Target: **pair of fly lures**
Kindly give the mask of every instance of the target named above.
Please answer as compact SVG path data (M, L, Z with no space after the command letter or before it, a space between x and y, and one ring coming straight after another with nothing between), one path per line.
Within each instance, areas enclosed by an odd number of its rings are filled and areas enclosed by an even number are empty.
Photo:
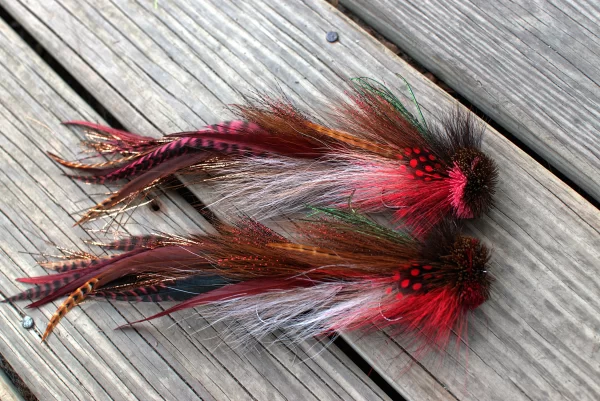
M44 341L68 311L86 299L104 298L134 301L177 301L176 305L146 320L203 304L218 316L239 321L239 332L259 339L276 329L283 329L294 341L340 331L393 326L424 346L446 347L451 331L464 335L468 313L488 299L492 279L487 270L488 250L478 239L457 234L455 221L477 217L490 208L497 175L495 163L479 149L483 130L467 113L458 110L447 116L439 127L427 126L415 101L419 119L412 115L391 91L376 81L362 78L353 80L348 100L330 105L331 124L323 123L286 101L261 95L244 105L232 106L241 119L211 125L197 131L172 134L156 139L84 122L68 122L88 130L88 146L101 155L118 157L95 165L68 161L51 154L58 163L90 174L71 177L96 184L130 180L86 213L77 224L126 210L151 188L177 174L210 174L216 190L226 197L244 199L244 205L236 205L245 214L261 218L303 210L306 204L315 205L313 217L297 223L299 236L292 243L250 217L232 225L219 224L219 234L179 236L159 235L128 238L102 246L123 252L109 257L86 256L43 265L59 274L19 279L36 286L6 300L40 298L28 307L38 307L64 296L69 296L53 316L43 336ZM393 210L395 230L384 227L345 205L348 198L361 213Z

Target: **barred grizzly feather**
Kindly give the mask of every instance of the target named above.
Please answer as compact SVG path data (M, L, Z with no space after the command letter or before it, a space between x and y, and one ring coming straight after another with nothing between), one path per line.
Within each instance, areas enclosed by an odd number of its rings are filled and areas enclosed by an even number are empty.
M497 174L495 163L479 149L483 128L467 113L458 109L444 118L440 126L427 125L423 119L414 117L386 87L370 78L353 79L349 100L329 104L330 122L324 123L286 101L260 95L244 104L232 106L241 119L211 125L197 131L173 134L155 139L83 122L69 122L90 130L90 140L87 144L101 154L123 156L113 161L86 165L80 162L69 162L52 155L55 160L67 167L90 173L74 177L90 183L104 183L128 179L133 179L84 215L79 223L121 210L149 189L176 173L194 174L208 171L222 196L243 201L235 205L248 215L260 218L301 210L307 204L327 206L344 206L351 195L353 206L367 212L376 212L393 209L398 223L411 228L416 235L425 234L444 217L472 218L480 215L490 207Z

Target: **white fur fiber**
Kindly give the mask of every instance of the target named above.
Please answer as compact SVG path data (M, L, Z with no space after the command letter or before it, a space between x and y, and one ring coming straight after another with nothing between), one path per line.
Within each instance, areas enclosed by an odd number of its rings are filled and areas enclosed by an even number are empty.
M384 288L369 281L347 283L321 283L310 287L268 292L258 295L239 297L224 301L213 303L202 312L203 316L221 321L236 322L229 326L231 337L242 344L256 340L262 340L275 331L282 329L288 342L296 344L312 337L353 328L360 322L368 325L370 321L380 313L381 298L385 296Z
M216 184L213 188L220 198L208 206L233 205L244 214L257 219L268 219L282 214L291 214L301 211L307 206L332 205L346 205L349 201L358 202L374 195L356 190L358 184L377 177L376 164L365 159L361 162L362 155L342 155L332 158L323 158L318 160L290 158L279 156L271 156L267 158L245 158L216 167L216 174L211 181Z

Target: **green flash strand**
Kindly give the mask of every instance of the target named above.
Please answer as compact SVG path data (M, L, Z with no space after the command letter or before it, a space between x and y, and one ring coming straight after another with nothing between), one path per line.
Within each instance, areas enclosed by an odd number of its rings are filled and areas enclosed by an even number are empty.
M420 120L414 116L394 94L383 84L373 79L366 77L359 77L351 79L356 90L374 94L384 99L418 130L423 137L427 139L431 139L431 135L428 129L420 107L409 83L402 76L398 75L406 84L408 88L410 96L413 101L420 116Z

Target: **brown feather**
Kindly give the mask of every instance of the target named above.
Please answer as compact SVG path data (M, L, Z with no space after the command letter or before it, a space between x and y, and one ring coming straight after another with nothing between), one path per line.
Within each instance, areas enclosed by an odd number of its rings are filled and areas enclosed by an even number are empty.
M88 294L93 291L95 286L99 282L98 278L92 278L72 293L69 296L59 307L53 315L42 337L42 342L44 342L65 315L74 307L84 301Z

